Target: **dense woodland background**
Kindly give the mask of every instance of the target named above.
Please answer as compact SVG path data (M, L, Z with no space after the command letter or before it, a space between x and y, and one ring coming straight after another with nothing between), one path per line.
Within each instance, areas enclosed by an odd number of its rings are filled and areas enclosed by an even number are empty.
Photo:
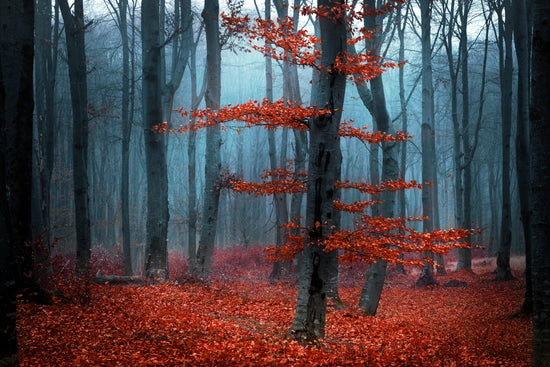
M457 228L482 230L466 239L479 248L454 249L452 268L437 254L438 272L472 269L472 257L495 257L494 281L516 281L510 265L510 255L525 255L526 289L522 312L527 313L545 297L541 287L548 252L531 251L531 238L540 240L538 229L545 227L547 216L531 217L531 207L540 209L542 190L532 190L539 176L531 182L532 162L541 162L540 151L530 149L529 102L532 121L541 122L531 94L533 36L537 25L530 0L454 0L394 2L388 9L383 1L318 2L331 9L366 10L354 22L315 16L311 1L257 1L197 2L189 0L74 0L37 0L33 2L34 32L32 154L30 210L34 256L20 255L35 262L34 278L44 278L57 268L49 260L63 258L80 275L89 274L93 254L122 254L123 270L119 275L164 279L169 276L169 253L187 261L189 273L202 280L212 275L214 249L281 247L289 234L282 225L293 220L305 230L308 248L294 263L275 261L269 277L277 279L296 270L300 284L292 331L307 339L325 336L326 295L339 300L337 251L319 256L322 242L335 224L340 230L353 229L362 215L334 210L333 199L348 203L371 199L386 199L367 210L372 216L421 218L408 224L418 232ZM284 128L275 130L257 126L250 128L235 120L194 130L195 116L185 111L233 106L264 99L289 101L293 105L330 107L330 114L299 119L310 131ZM315 67L298 56L309 47L284 46L281 59L265 57L281 44L251 37L252 23L243 23L258 18L273 20L290 37L305 31L322 39L316 46L324 53ZM308 189L272 195L237 192L235 182L260 181L263 173L285 167L300 181L299 172L308 170ZM341 54L380 56L388 64L382 74L372 73L363 84L359 72L344 74L327 68ZM369 268L359 304L365 314L376 314L387 263L379 259ZM333 190L336 180L374 184L400 179L421 183L423 188L367 195L356 190ZM375 143L337 137L341 120L354 127L393 134L400 130L412 136L404 141ZM2 56L2 101L10 101L10 82L8 57ZM548 341L548 320L542 317L539 338L535 337L538 358L545 358L544 347ZM416 286L433 284L433 268L425 263ZM355 43L345 41L361 33L349 33L349 28L361 28L370 35ZM1 192L7 205L16 193L8 180ZM17 32L17 27L3 17L3 24L8 24L2 43ZM1 140L14 145L21 136L4 131ZM311 307L322 307L320 319L310 320ZM10 104L2 105L1 115L11 117ZM0 167L11 177L11 160ZM14 156L8 146L2 156ZM289 117L290 110L273 111ZM10 220L3 220L3 228L10 228Z
M516 163L517 105L517 64L510 23L506 24L504 2L492 1L434 2L432 14L432 64L434 80L436 151L440 227L444 228L464 226L484 229L472 242L485 246L489 255L495 255L502 241L509 241L513 253L524 253ZM87 76L89 112L88 167L92 245L111 248L122 243L121 179L124 134L129 134L129 207L133 270L141 272L145 239L146 203L146 183L142 112L140 11L138 2L129 4L127 36L131 65L127 95L131 104L123 122L122 100L123 50L120 32L119 7L114 2L85 2ZM35 131L36 168L41 167L44 152L52 152L49 225L45 230L39 216L35 216L35 231L55 238L55 250L65 253L75 251L74 205L72 183L72 115L63 20L52 3L45 2L45 8L38 7L36 21L52 23L47 35L37 35L37 59L45 53L53 60L44 60L48 68L36 68L37 79L50 87L42 98L37 100L36 120L44 121L53 117L53 123L44 123L46 131ZM412 1L403 6L401 17L391 14L380 20L384 43L380 47L387 59L405 63L402 84L406 104L402 107L400 101L400 69L389 70L383 74L387 110L395 130L405 130L414 136L406 144L405 178L421 181L421 64L418 3ZM254 246L274 243L276 232L273 198L249 196L221 190L216 245L222 247L235 245ZM163 105L165 119L177 127L188 122L170 109L192 109L191 67L191 60L188 50L182 50L183 37L192 37L175 22L174 3L167 1L164 10L163 34L166 40L161 61L165 86L174 95L170 107ZM170 250L187 252L189 224L189 134L170 134L166 139L169 208L168 245ZM245 53L239 47L249 48L246 43L228 44L222 47L221 104L234 104L265 98L265 58L257 52ZM222 133L222 170L256 182L264 170L270 168L267 131L260 128L247 130L235 123ZM380 150L352 139L342 141L342 176L352 181L371 181L371 175L381 169ZM203 81L206 46L200 18L201 4L191 3L191 11L197 94ZM350 85L346 93L343 120L353 119L357 127L375 125L356 88ZM460 162L470 170L471 199L463 204L471 214L470 223L460 223L463 214L457 213L456 176L465 174L455 166L458 152ZM196 133L196 206L200 217L203 205L205 130ZM281 130L275 134L278 166L284 166L295 159L294 135ZM404 204L406 216L420 216L422 211L420 190L405 193ZM311 70L299 68L298 73L302 101L307 105L310 98ZM274 96L279 99L283 93L282 69L275 65L273 74ZM254 3L246 3L242 11L256 17ZM312 19L301 19L300 26L312 31ZM351 191L344 194L346 201L359 200L358 194ZM463 136L467 136L471 157L465 158ZM503 197L503 178L509 176L504 192L509 188L509 198ZM344 215L342 225L350 226L355 218ZM455 138L458 133L460 148L455 152ZM174 51L189 58L181 60L174 56ZM400 29L404 48L400 56ZM458 132L453 126L453 117L459 123ZM458 11L468 11L462 21ZM458 46L464 41L466 56ZM504 73L503 66L508 66L512 72ZM509 132L503 123L510 120Z

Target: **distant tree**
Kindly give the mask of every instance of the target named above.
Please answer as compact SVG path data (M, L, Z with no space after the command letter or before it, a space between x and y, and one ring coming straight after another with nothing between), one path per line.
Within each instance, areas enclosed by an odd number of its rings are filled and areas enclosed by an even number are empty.
M550 49L550 2L543 0L533 0L533 27L531 88L530 121L531 184L532 216L531 224L533 300L533 341L531 366L550 366L550 225L550 208L548 204L550 200L550 188L548 184L550 176L550 162L548 158L550 150L550 100L547 88L550 82L550 60L548 56Z
M87 26L84 19L83 0L74 0L74 15L71 11L67 0L58 0L64 22L67 48L67 56L69 67L69 72L73 121L73 173L76 233L77 239L76 264L77 272L81 274L89 270L91 251L91 239L88 186L88 109L86 56L85 51L85 32Z
M132 275L132 263L130 239L129 200L129 156L132 125L130 118L131 111L130 110L130 80L132 79L130 73L130 43L128 33L128 0L118 0L116 4L111 0L104 0L111 8L113 12L115 20L121 36L122 46L122 61L121 90L122 94L121 103L121 126L122 146L121 152L122 156L120 192L121 198L121 207L122 235L124 263L124 271L125 275Z
M0 366L18 366L16 316L17 295L23 290L28 279L26 273L32 270L31 237L32 146L33 108L34 4L33 0L9 0L0 2L0 95Z

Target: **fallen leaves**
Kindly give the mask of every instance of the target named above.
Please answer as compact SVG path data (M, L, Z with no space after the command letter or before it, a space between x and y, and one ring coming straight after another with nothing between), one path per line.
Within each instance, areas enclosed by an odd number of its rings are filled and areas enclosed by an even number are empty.
M433 287L421 289L412 288L416 275L397 275L388 277L377 317L366 317L354 306L340 308L328 307L326 339L317 345L305 346L284 338L293 318L296 293L295 284L287 281L272 283L264 278L269 272L269 263L259 258L260 249L248 251L242 249L233 253L229 250L218 252L214 265L218 269L217 278L208 283L195 282L167 283L142 287L92 285L90 302L86 307L64 302L49 307L22 302L17 310L21 366L129 366L183 366L224 365L228 366L277 365L310 366L354 365L387 366L391 365L474 366L500 365L525 366L529 364L531 320L524 318L509 318L522 304L524 289L521 280L502 283L489 282L490 274L456 273L437 279L441 284L452 278L468 281L468 288ZM364 268L342 267L342 279L349 279L341 284L340 295L345 304L355 305L361 290ZM246 266L247 255L251 257L251 267Z

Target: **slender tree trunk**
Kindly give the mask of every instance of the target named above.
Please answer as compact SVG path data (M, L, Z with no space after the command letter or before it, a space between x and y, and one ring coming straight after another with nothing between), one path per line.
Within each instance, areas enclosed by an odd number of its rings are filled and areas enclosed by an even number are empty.
M402 128L402 132L407 132L408 128L407 102L405 96L405 85L404 81L405 65L398 69L399 75L399 87L400 109ZM405 60L405 32L407 15L403 16L403 4L399 4L398 7L397 20L399 44L399 61L401 62ZM407 143L403 142L400 147L400 172L399 177L404 180L406 179L407 157ZM405 190L401 190L397 193L398 197L398 215L401 219L407 217ZM398 263L396 267L397 271L404 274L405 270L403 264Z
M124 271L125 275L129 276L133 274L132 267L131 242L130 231L129 208L129 156L132 124L129 118L130 96L130 56L128 32L127 18L128 10L128 0L119 0L119 17L120 21L119 25L120 29L122 44L122 62L123 66L122 79L122 104L121 108L122 112L121 120L122 138L122 148L121 152L122 156L120 189L121 203L122 236L123 250Z
M423 215L428 218L423 220L423 226L424 232L431 232L434 228L433 224L434 206L434 189L431 184L434 179L434 168L436 164L435 158L434 121L434 107L431 58L431 2L424 0L420 0L421 14L422 60L422 123L421 127L422 157L422 179L424 183L430 183L430 186L425 185L422 190L422 197ZM421 274L415 286L424 286L436 283L433 276L433 267L429 262L423 266ZM425 254L433 259L432 252Z
M153 127L162 123L161 97L161 69L159 34L159 5L158 0L142 0L142 20L141 24L143 68L143 82L142 80L144 134L147 178L147 210L146 233L145 266L145 276L164 278L168 276L167 246L167 230L169 218L168 203L167 168L165 141L165 136L154 131Z
M77 272L81 274L89 270L91 251L91 240L88 183L88 120L87 77L84 34L85 30L83 7L83 0L74 0L74 16L72 13L66 0L59 0L59 4L64 21L67 44L67 54L69 62L69 72L73 120L73 171L76 233L77 240L76 263Z
M516 149L516 164L519 192L521 220L523 227L523 236L525 243L526 267L525 271L526 275L526 287L524 304L522 306L521 312L529 315L532 314L532 289L531 266L530 201L529 195L530 173L529 138L529 56L528 41L527 8L525 0L513 0L513 10L515 15L514 32L514 37L515 47L518 63L517 110Z
M219 124L207 127L206 140L205 180L204 203L196 268L195 275L201 278L206 278L210 275L212 268L212 259L215 243L220 190L219 184L221 164L221 138ZM219 34L219 5L217 0L205 0L202 16L205 24L207 47L207 84L205 97L206 107L214 110L219 109L221 88L221 60Z
M504 20L501 9L499 12L499 42L500 48L499 52L501 60L500 78L501 96L502 130L502 203L501 236L497 257L496 280L504 281L514 279L510 267L510 256L512 236L512 232L510 186L510 171L511 165L510 150L512 115L512 91L513 81L512 68L513 64L512 53L512 33L513 17L508 17ZM507 15L512 14L511 9L510 0L503 0L503 8Z
M32 270L31 234L32 151L33 103L33 58L34 0L8 0L0 2L0 95L0 365L11 366L18 366L16 316L17 295L28 287L28 279L24 274Z
M471 166L469 161L471 150L469 139L469 124L470 120L469 99L468 50L468 33L467 29L469 18L469 11L471 4L471 0L459 0L459 16L461 21L459 47L461 70L462 92L462 122L459 132L462 142L462 151L460 155L465 158L460 159L460 169L463 173L461 189L462 189L463 210L459 224L462 228L471 228ZM458 248L457 271L464 270L471 271L472 267L471 258L471 249L467 248Z
M547 56L550 51L550 2L543 0L533 0L533 27L531 93L530 115L531 181L531 192L532 207L531 226L533 299L533 340L531 366L550 366L550 215L550 188L548 184L550 173L550 162L548 158L550 151L550 100L547 89L550 84L550 60Z
M320 78L317 91L312 100L319 108L328 109L331 113L313 118L310 122L310 135L306 227L310 229L306 239L309 244L305 249L301 267L300 282L294 320L291 329L292 335L299 339L313 339L325 336L326 297L326 284L331 273L327 266L327 253L323 252L320 243L332 229L332 225L339 223L339 213L334 209L333 202L340 197L334 186L336 180L340 179L341 159L339 132L340 121L345 92L346 76L335 71L329 72L327 67L335 62L335 58L346 50L346 26L344 17L333 18L323 17L319 19L321 36L321 46L322 52ZM342 1L318 0L318 7L341 8Z

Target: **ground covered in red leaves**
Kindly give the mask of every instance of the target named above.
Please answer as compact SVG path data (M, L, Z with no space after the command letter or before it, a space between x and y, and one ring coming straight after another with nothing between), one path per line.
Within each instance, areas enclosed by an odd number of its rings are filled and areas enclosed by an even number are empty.
M378 314L374 317L363 316L356 307L363 279L364 266L342 266L340 294L345 306L329 306L325 339L314 345L301 345L285 338L293 317L297 285L290 279L274 282L268 281L269 265L249 250L238 249L231 256L218 251L217 270L213 279L207 283L192 282L175 272L178 266L173 264L172 275L180 280L155 285L137 286L89 285L84 302L76 296L59 299L56 304L45 306L21 301L18 311L20 362L22 366L273 366L283 365L304 366L359 366L484 366L489 365L528 366L531 341L531 319L526 317L512 317L522 304L524 292L523 274L519 269L513 273L522 280L496 283L489 272L494 264L491 260L478 260L473 273L453 273L437 279L439 284L455 279L468 282L468 287L453 288L438 286L420 289L412 287L419 272L413 271L406 275L390 274L384 289Z

